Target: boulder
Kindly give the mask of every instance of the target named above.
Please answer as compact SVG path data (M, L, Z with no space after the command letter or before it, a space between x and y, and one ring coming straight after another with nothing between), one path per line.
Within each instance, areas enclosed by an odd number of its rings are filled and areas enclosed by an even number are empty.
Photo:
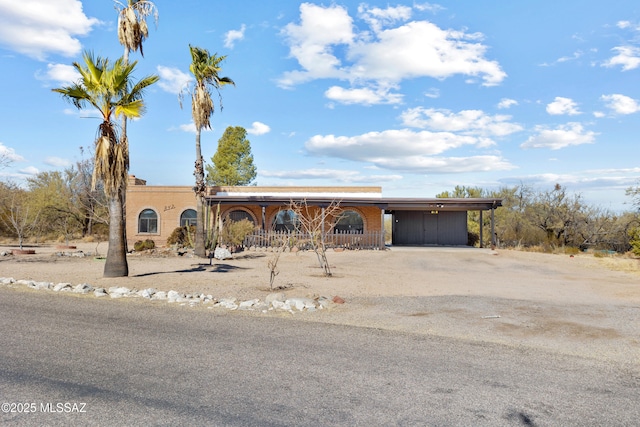
M221 260L231 259L233 258L231 253L228 249L219 247L217 247L214 252L214 258Z

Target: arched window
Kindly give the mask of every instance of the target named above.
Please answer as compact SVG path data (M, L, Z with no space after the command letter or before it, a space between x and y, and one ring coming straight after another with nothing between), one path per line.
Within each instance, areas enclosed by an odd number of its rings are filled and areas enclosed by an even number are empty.
M362 216L358 212L351 210L344 210L338 217L335 227L336 232L345 233L363 233L364 229L364 222Z
M280 210L276 216L273 225L273 229L277 231L294 231L298 228L299 222L296 213L292 210Z
M247 212L243 210L234 210L228 213L227 218L228 219L232 221L237 222L241 221L244 219L246 219L255 225L255 222L252 216Z
M191 209L187 209L181 214L180 219L180 225L181 227L188 226L196 226L197 216L196 210Z
M139 214L138 229L138 233L158 233L158 217L155 211L151 209L145 209Z

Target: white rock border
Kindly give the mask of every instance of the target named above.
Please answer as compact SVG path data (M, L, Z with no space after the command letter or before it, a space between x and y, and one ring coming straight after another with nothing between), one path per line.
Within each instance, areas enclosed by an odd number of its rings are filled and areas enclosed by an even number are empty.
M335 305L332 299L324 297L312 298L298 297L286 298L285 293L272 293L266 296L264 302L257 298L244 301L239 301L233 297L222 298L218 299L209 294L185 294L172 290L167 292L149 288L141 290L132 290L125 287L95 288L91 285L86 283L74 285L67 283L37 282L39 281L21 279L17 280L11 277L0 277L0 285L21 285L32 289L63 293L92 294L97 298L103 297L118 298L141 298L151 301L164 301L192 307L208 304L208 308L222 308L230 310L241 310L258 311L265 313L272 311L282 311L291 313L300 312L312 312L330 308Z

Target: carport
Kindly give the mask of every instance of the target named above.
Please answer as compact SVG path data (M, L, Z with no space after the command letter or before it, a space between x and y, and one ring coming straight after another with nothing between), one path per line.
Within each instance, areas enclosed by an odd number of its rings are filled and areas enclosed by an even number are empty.
M386 203L384 209L386 214L391 214L393 223L392 240L392 245L468 245L467 212L472 211L479 211L481 225L483 221L483 212L490 211L491 219L490 227L492 245L496 244L494 212L496 208L502 206L502 199L476 198L446 198L441 199L383 199ZM483 227L480 227L480 245L483 245Z

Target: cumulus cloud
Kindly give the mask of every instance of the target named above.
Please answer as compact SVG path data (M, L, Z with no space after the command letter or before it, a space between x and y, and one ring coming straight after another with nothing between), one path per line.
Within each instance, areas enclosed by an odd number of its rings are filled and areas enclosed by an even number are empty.
M640 106L636 100L627 96L620 94L613 94L609 95L605 95L601 96L601 100L605 102L606 106L613 111L618 114L632 114L640 111Z
M46 72L42 73L37 73L36 77L41 80L52 81L65 86L69 85L78 81L81 77L73 65L61 64L56 64L48 63Z
M278 82L281 87L287 88L313 80L329 78L345 80L362 88L364 82L383 88L395 86L404 79L427 77L443 79L456 75L461 75L480 80L484 86L498 85L507 76L498 63L485 58L487 46L482 44L483 34L443 29L428 21L408 21L412 11L406 7L372 8L361 4L358 16L368 26L367 30L359 31L345 7L334 5L327 7L305 3L300 6L300 22L287 24L282 31L292 57L298 62L300 69L285 72ZM365 102L370 102L372 97L362 97ZM383 96L380 101L389 102Z
M505 136L522 130L522 126L518 124L509 122L512 116L504 115L489 115L480 110L465 110L455 113L445 109L438 109L418 107L404 111L401 115L403 125L418 128L430 129L435 131L458 132L468 135L497 136Z
M20 155L16 153L14 149L6 146L1 142L0 143L0 160L5 159L12 162L18 162L26 160Z
M235 45L235 41L240 41L244 39L244 34L246 29L246 25L242 23L240 30L231 30L226 33L225 36L224 47L232 49Z
M359 5L358 9L359 17L367 23L371 27L374 32L378 32L383 28L394 24L398 22L404 22L411 18L412 12L412 8L407 6L388 7L384 9L376 7L370 7L364 3Z
M44 163L50 166L57 167L67 167L71 165L72 163L68 159L64 159L59 157L52 156L50 157L45 158Z
M498 104L497 107L500 109L507 109L512 107L518 105L518 102L515 100L507 98L502 98Z
M39 169L33 166L28 166L28 167L20 169L18 172L22 175L25 175L34 176L41 172L39 170Z
M577 107L577 103L572 100L573 99L562 97L556 97L554 101L548 104L546 108L547 113L554 115L577 115L581 114Z
M30 0L26 1L0 1L0 43L12 50L39 60L44 60L49 54L60 54L68 57L76 55L81 51L82 47L79 37L87 35L101 21L86 16L83 11L83 6L81 0Z
M332 86L325 92L325 96L329 99L335 101L345 104L358 104L365 105L388 104L398 104L402 102L403 96L402 94L394 93L390 93L389 89L358 88L352 88L346 89L339 86Z
M413 131L406 129L402 130L389 130L381 132L371 132L351 137L330 135L317 135L309 139L305 144L305 148L309 154L324 157L330 157L353 161L370 163L379 168L421 173L435 172L444 173L467 171L501 170L508 169L512 167L509 163L497 156L453 157L436 157L446 151L467 146L481 147L485 143L485 139L448 132Z
M193 79L191 74L185 73L178 69L159 65L157 67L157 71L160 78L158 85L167 92L178 95Z
M404 177L396 174L386 175L364 175L357 171L350 170L322 169L311 168L313 169L282 171L260 171L260 176L271 178L290 180L296 180L307 179L311 180L318 179L324 179L346 183L356 183L387 182L400 180Z
M541 126L536 127L536 134L529 137L527 141L521 144L521 148L547 148L556 150L571 146L575 146L585 144L590 144L595 142L596 133L592 131L586 131L580 123L572 122L553 129L549 129L545 127Z
M261 135L269 133L271 130L269 126L263 123L256 121L254 123L253 121L251 128L247 129L247 133L254 135Z
M612 48L612 51L618 53L603 63L603 66L610 67L622 66L622 71L627 71L635 69L640 66L640 48L632 46L620 46Z

